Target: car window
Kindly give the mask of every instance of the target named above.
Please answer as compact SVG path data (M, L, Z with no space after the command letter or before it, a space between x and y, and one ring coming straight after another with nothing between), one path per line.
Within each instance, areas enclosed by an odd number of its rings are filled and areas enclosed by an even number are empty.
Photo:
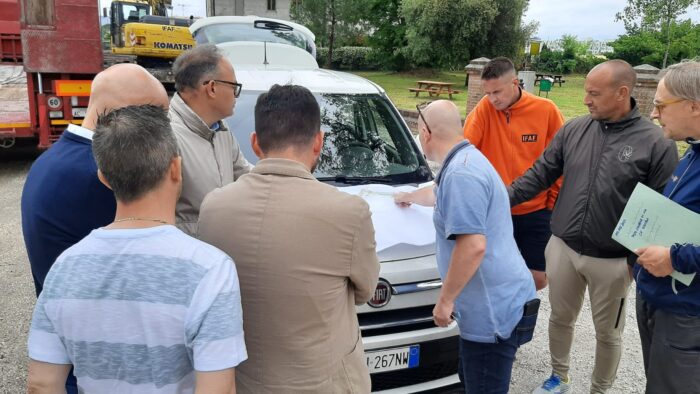
M315 56L315 44L306 37L303 33L292 30L279 30L255 28L252 24L230 23L220 23L201 27L194 32L194 38L197 43L210 43L217 44L227 42L241 41L268 42L292 45L301 48Z
M425 163L420 157L415 143L399 117L398 113L386 98L377 94L363 95L335 94L314 94L321 108L321 128L324 133L324 145L314 175L319 178L335 178L339 177L358 178L386 178L397 182L410 183L426 182L431 177L430 172ZM226 121L236 137L246 158L254 164L257 160L250 146L250 134L254 129L254 108L259 92L244 92L237 101L234 115Z

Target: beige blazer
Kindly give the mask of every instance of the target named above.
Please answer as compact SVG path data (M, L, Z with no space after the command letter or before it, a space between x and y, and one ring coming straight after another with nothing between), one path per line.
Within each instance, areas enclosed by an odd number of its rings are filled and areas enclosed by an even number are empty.
M252 171L235 182L210 193L203 202L199 222L199 237L229 254L234 260L240 281L246 346L249 359L236 368L237 391L242 393L370 393L370 382L354 306L367 302L373 294L378 278L379 266L370 211L365 201L317 181L301 163L283 159L266 159L259 162Z

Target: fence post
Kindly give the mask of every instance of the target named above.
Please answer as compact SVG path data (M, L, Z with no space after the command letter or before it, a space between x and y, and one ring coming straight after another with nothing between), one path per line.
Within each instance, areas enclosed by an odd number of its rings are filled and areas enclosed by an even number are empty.
M481 74L484 67L490 60L490 59L483 57L469 61L471 62L465 68L465 72L467 73L468 83L468 95L466 107L466 113L469 114L483 96L484 95L481 80Z
M637 82L634 89L633 94L636 100L640 112L642 116L649 117L653 107L653 100L658 83L658 74L660 70L653 66L646 64L633 67L637 75Z

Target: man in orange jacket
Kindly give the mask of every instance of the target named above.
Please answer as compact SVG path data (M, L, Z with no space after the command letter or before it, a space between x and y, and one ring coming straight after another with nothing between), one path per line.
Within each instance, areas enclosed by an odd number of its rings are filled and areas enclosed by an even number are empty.
M513 63L508 58L500 57L487 62L482 72L481 81L485 96L469 114L464 125L464 136L487 157L507 186L530 168L553 138L555 134L563 124L563 116L552 101L531 94L521 89ZM556 200L561 182L561 178L549 189L541 193L534 198L511 209L514 229L514 237L532 275L538 290L546 286L544 249L551 235L550 224L551 211Z

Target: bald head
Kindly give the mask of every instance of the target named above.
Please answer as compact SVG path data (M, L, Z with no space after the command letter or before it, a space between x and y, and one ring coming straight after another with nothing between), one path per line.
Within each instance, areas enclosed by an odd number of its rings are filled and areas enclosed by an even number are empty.
M94 130L98 115L126 106L150 104L168 109L169 102L167 94L162 84L152 75L142 67L134 64L118 64L108 68L97 75L92 82L90 98L86 116L83 123L83 127Z
M446 100L437 100L428 105L422 112L426 122L434 138L445 140L451 140L455 138L462 138L463 133L462 128L462 124L458 108L453 102Z
M630 64L623 60L616 59L604 62L597 65L589 72L588 76L604 76L610 85L610 87L617 88L624 86L628 88L630 97L636 83L636 73Z

